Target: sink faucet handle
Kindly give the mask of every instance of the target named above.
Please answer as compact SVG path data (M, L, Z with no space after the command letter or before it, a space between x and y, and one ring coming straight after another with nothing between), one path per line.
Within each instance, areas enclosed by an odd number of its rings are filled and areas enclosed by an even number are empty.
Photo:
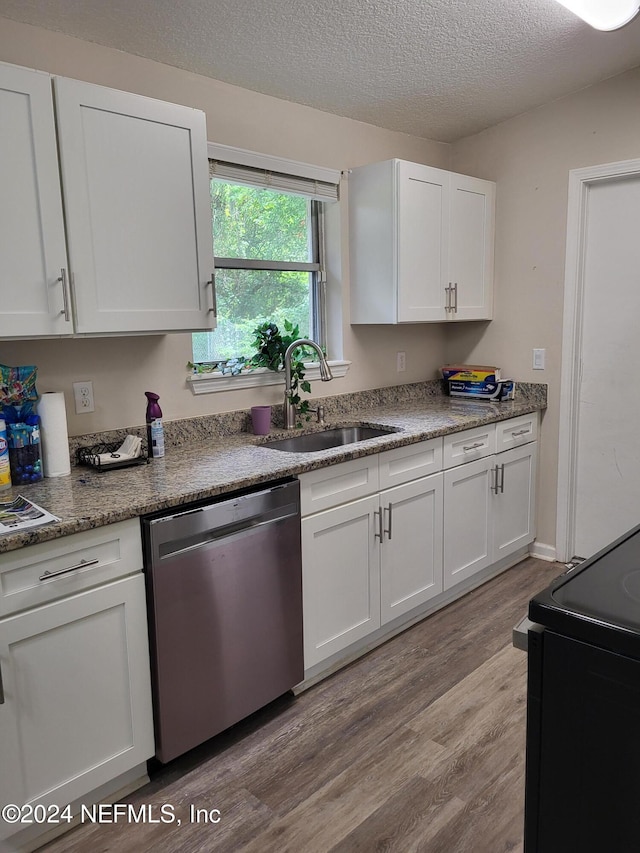
M325 424L325 409L323 405L319 405L316 409L317 423L321 424Z

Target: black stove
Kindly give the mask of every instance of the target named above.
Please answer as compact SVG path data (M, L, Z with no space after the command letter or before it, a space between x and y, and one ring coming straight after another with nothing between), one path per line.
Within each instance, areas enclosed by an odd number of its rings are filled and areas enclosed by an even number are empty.
M595 555L559 577L546 589L534 597L529 604L529 617L531 621L573 637L616 651L640 657L640 525Z
M525 819L525 853L627 853L640 848L640 641L640 525L592 557L562 575L529 602L529 619L537 625L528 632L527 757Z

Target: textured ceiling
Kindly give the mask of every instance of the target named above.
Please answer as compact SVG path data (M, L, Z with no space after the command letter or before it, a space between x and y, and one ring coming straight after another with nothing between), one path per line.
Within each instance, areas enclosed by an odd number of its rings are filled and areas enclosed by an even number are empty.
M0 0L0 16L50 29L270 95L409 134L441 141L453 141L640 64L640 18L613 34L594 31L553 0L287 0Z

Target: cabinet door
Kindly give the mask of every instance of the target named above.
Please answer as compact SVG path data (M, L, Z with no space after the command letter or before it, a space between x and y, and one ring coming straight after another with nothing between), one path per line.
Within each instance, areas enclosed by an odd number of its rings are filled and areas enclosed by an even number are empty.
M498 489L492 497L494 553L494 562L507 556L535 539L535 490L537 451L537 441L532 443L498 454L493 460L498 467L496 474Z
M453 295L453 310L448 312L449 320L465 320L492 319L494 248L495 183L463 175L451 173L450 202L449 279L454 288Z
M2 125L0 140L0 264L2 271L2 308L0 312L0 337L28 337L70 334L73 330L68 295L63 292L63 269L66 277L67 265L50 75L7 65L0 65L0 113ZM69 308L65 315L65 303Z
M380 626L380 587L378 546L374 534L379 532L378 499L377 494L309 517L302 520L304 642L305 670L347 647L352 643L366 636Z
M0 661L5 704L0 705L0 751L3 767L0 776L0 801L18 804L33 803L65 805L150 758L154 752L144 580L142 573L0 621ZM22 827L1 825L0 834L12 834Z
M491 474L495 457L489 457L444 471L444 589L449 589L489 565L494 560L491 535Z
M384 624L425 602L443 591L442 557L443 553L443 474L439 473L425 478L381 493L380 500L383 516L383 541L381 549L381 623Z
M63 187L78 333L128 333L212 328L213 293L208 282L212 275L213 253L205 117L200 111L64 78L54 78Z
M397 242L398 322L440 321L447 318L445 289L448 285L449 240L449 172L400 160L397 165Z

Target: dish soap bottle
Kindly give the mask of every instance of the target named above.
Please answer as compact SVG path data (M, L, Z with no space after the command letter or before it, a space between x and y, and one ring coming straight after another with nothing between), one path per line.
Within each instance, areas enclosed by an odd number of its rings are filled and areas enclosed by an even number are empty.
M152 392L144 392L147 399L146 420L147 426L148 456L154 458L159 458L164 456L164 434L162 420L162 412L158 402L159 396Z

